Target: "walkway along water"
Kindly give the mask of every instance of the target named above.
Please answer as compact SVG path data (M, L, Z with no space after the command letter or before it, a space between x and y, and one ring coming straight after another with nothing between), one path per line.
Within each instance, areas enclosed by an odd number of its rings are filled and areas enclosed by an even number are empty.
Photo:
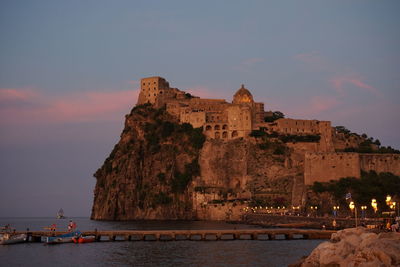
M96 236L96 241L173 241L186 240L201 241L232 240L270 240L313 239L329 239L332 233L337 231L323 230L286 229L233 229L231 230L135 230L91 231L82 231L82 235L92 235ZM67 233L59 231L55 232L45 231L21 231L15 233L26 233L28 237L27 242L41 242L44 237Z

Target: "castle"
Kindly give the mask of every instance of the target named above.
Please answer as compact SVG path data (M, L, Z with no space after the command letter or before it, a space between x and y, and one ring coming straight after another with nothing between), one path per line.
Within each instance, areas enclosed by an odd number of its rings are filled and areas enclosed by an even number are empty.
M232 104L223 99L203 99L192 95L176 88L171 88L169 84L164 78L156 76L140 79L140 92L137 105L149 103L157 108L165 107L168 113L172 114L182 123L189 123L195 128L202 127L206 138L228 140L248 137L253 130L261 130L282 135L309 136L319 136L319 140L314 142L288 142L287 145L302 154L304 166L304 184L311 184L316 181L327 181L349 176L360 177L361 170L367 171L374 170L378 172L391 172L400 176L400 156L395 154L366 154L338 152L353 146L355 141L351 138L345 138L332 127L330 121L308 120L303 120L287 118L280 118L271 122L267 122L263 119L273 113L264 111L264 103L254 101L252 94L242 85L234 95Z
M321 135L318 151L334 151L332 140L332 129L330 121L304 120L297 120L286 118L282 118L272 122L265 122L264 118L272 112L264 112L264 103L254 101L253 97L249 90L242 85L234 95L232 103L228 103L225 99L203 99L189 94L176 88L170 88L169 84L163 77L151 77L141 79L141 88L138 100L138 105L142 104L149 103L159 108L165 106L168 112L178 118L180 123L190 123L194 128L203 127L204 134L209 138L222 139L231 139L243 137L247 137L253 130L266 129L270 132L274 132L282 134L305 135Z

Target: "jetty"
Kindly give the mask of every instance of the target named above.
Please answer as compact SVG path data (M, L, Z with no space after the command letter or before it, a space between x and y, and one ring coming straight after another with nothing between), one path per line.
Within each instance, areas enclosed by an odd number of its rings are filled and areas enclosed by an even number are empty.
M213 230L194 230L113 230L101 231L97 230L91 231L81 231L83 235L92 235L96 237L96 241L178 241L182 240L205 241L230 240L288 240L311 239L330 239L332 233L337 232L332 230L316 230L294 229L235 229ZM68 232L62 231L19 231L18 233L25 233L28 237L28 242L42 242L42 239L48 236L51 236L63 234Z

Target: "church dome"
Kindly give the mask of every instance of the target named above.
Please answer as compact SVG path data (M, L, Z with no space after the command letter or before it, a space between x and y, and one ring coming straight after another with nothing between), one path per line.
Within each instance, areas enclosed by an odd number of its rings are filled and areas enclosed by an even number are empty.
M233 103L236 104L246 103L250 103L254 102L252 95L249 90L245 88L243 84L242 84L241 88L234 94Z

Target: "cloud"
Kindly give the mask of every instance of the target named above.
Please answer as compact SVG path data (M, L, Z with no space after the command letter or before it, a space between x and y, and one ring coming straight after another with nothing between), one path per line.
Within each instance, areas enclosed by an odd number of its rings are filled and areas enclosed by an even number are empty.
M75 122L99 121L110 120L121 120L121 114L127 113L136 104L138 92L138 90L124 90L99 92L95 91L83 92L76 92L58 95L50 95L39 90L27 89L0 89L0 123L23 123L38 122L42 123Z
M310 113L313 114L317 114L324 111L330 110L337 107L340 103L340 102L337 97L333 96L315 96L311 98L310 105Z
M378 89L366 83L364 78L357 75L345 75L341 76L338 76L333 78L329 81L333 87L338 93L341 96L345 96L347 90L349 89L348 86L354 86L363 91L366 92L370 93L378 97L382 97L384 95Z
M28 89L21 90L4 88L5 89L0 89L0 103L2 103L8 101L19 101L26 100L30 98L34 95L34 92L32 90Z

